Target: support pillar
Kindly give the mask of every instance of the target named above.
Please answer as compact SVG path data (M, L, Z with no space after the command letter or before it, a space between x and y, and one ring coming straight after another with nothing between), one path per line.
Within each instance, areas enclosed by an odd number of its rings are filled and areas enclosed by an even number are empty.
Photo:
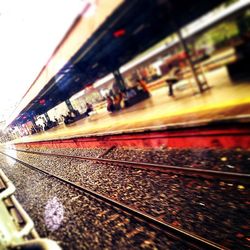
M176 29L178 30L176 31L182 47L184 51L187 56L187 60L190 67L191 72L196 83L198 87L200 93L204 92L203 85L207 85L207 83L205 82L201 82L197 74L195 67L191 58L187 44L182 35L180 29Z
M65 102L70 112L73 111L74 111L74 109L69 99L68 98Z
M47 112L45 112L44 115L47 122L50 120L50 119Z
M114 71L113 72L113 73L116 83L117 86L121 92L124 92L126 89L125 83L123 78L121 74L120 73L119 69L118 69Z
M205 89L202 87L204 86L208 87L207 81L201 82L196 71L194 64L190 55L188 47L186 41L183 37L181 31L181 30L175 19L173 15L174 11L173 7L170 1L165 2L167 3L166 7L167 7L166 11L171 20L171 23L173 28L177 34L178 37L181 45L183 49L187 56L187 60L190 67L191 72L196 83L198 87L200 93L202 93Z
M29 121L31 121L33 126L35 127L36 125L35 120L37 120L33 117L31 117L31 120Z

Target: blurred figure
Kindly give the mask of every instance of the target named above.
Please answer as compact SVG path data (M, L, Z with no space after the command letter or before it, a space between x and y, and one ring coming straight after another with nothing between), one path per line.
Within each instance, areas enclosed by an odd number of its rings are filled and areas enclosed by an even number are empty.
M109 96L107 96L107 110L110 112L114 112L115 109L113 101L111 97Z
M73 111L69 111L71 112L68 112L69 117L71 118L75 118L76 116L75 112Z
M66 115L65 117L65 115L61 115L60 118L60 122L65 122Z
M75 118L71 116L71 112L68 112L66 116L63 116L62 114L63 120L64 118L64 123L67 124L71 123L74 119Z
M57 126L59 123L58 119L55 117L54 116L54 121Z
M145 81L141 79L138 79L136 80L139 85L143 90L145 92L149 93L149 91L147 85Z
M93 105L89 103L86 103L86 106L87 110L85 111L89 112L93 111Z
M47 125L45 121L43 124L43 130L46 131L47 129Z
M88 103L86 103L86 111L84 113L85 116L89 116L89 113L93 111L94 109L92 104Z
M116 96L115 94L113 105L114 103L114 110L117 111L121 109L122 108L122 104L123 96L121 92L119 92Z
M137 94L135 89L133 88L129 89L127 89L125 96L126 101L127 100L136 96Z

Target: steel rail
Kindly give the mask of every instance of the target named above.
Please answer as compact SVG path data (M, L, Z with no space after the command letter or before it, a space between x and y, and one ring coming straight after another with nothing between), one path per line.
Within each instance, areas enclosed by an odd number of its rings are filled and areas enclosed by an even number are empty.
M77 189L89 194L97 199L107 203L113 207L113 206L131 215L136 218L145 222L151 226L155 227L162 230L165 234L175 239L179 239L179 240L183 241L196 249L200 249L201 246L203 250L204 249L214 249L227 250L228 248L206 239L200 236L182 229L174 227L170 224L164 222L146 213L133 208L115 200L84 187L47 171L41 169L0 151L0 153L12 159L30 169L44 174L48 176L56 179Z
M29 151L17 149L11 149L13 150L26 153L41 155L59 157L70 158L80 160L87 160L99 162L112 163L126 165L131 166L134 168L146 169L165 173L169 173L171 170L171 173L175 172L176 173L196 175L205 176L210 176L215 177L221 179L226 179L249 182L250 178L250 174L231 172L219 171L204 169L195 168L187 167L169 166L169 165L149 163L139 162L126 161L122 160L117 160L101 158L90 157L70 155L51 153L39 152L33 151Z

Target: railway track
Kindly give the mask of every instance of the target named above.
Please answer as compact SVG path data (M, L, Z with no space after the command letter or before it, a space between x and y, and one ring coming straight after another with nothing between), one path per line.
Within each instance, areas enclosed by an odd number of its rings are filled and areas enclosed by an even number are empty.
M33 151L29 151L17 149L13 149L13 150L25 153L48 156L66 158L76 159L76 160L100 162L116 164L120 166L126 167L137 168L147 170L157 171L163 173L169 173L169 172L178 174L193 175L207 177L209 176L214 178L223 179L234 180L238 181L249 182L250 178L250 174L231 172L219 171L203 169L184 167L172 166L161 164L147 163L143 162L139 162L120 160L109 159L98 157L90 157L70 155L51 153L39 152Z
M177 239L186 243L193 249L227 249L227 248L216 243L182 229L173 226L163 221L144 212L138 210L130 206L128 206L120 202L89 189L75 183L52 173L39 168L35 166L0 151L0 153L12 159L26 167L37 172L44 174L74 188L90 195L99 201L104 202L132 216L138 220L149 225L150 226L161 230L167 235L173 239Z

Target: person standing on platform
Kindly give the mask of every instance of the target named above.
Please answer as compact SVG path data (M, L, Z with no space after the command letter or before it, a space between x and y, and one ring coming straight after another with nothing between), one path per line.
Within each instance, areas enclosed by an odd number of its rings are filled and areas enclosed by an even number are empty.
M58 119L55 117L54 116L54 121L56 125L56 127L59 123Z

